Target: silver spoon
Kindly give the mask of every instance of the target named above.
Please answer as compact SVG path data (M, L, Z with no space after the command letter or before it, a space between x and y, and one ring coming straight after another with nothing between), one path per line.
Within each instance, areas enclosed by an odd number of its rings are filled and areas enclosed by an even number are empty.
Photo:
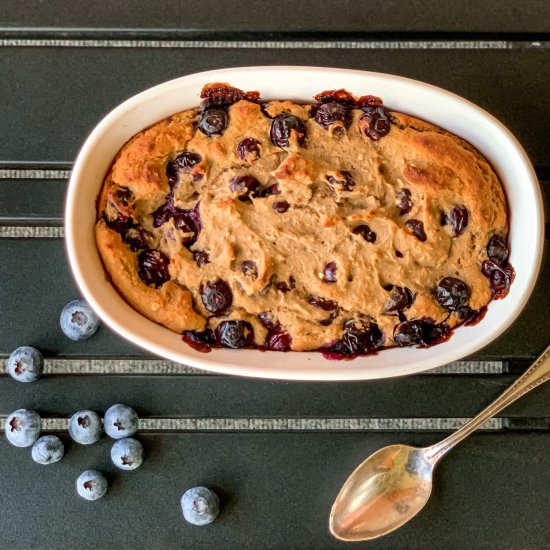
M392 445L381 449L373 454L357 467L344 484L333 505L329 521L330 531L336 538L347 541L358 541L375 539L396 530L420 512L427 502L431 494L433 470L436 465L445 454L482 424L528 392L550 379L550 346L549 345L530 368L492 403L478 415L445 439L429 447L417 448L405 445Z

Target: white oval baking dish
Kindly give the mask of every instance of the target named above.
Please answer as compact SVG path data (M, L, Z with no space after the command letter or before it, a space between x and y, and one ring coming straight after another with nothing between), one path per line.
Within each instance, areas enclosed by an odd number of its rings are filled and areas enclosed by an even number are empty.
M65 215L66 246L74 277L84 297L109 327L136 345L167 359L215 372L256 377L304 380L350 380L383 378L421 372L469 355L491 342L511 325L524 307L533 289L540 267L543 243L543 211L541 194L534 171L524 150L506 127L488 113L464 99L442 89L420 82L392 75L362 71L315 67L267 66L217 70L190 75L155 86L125 101L101 120L85 142L74 164L68 188ZM371 94L382 97L389 108L421 118L447 129L470 142L487 157L503 182L510 207L510 261L516 271L516 278L506 299L491 302L486 316L475 327L459 327L449 341L428 349L400 348L385 350L377 355L357 358L351 361L329 361L319 353L283 353L246 350L215 350L207 354L197 352L183 343L180 336L146 319L125 302L106 277L94 240L95 202L106 172L120 147L137 132L174 113L198 105L200 91L204 84L215 81L228 83L245 90L259 90L263 99L287 99L310 102L313 95L326 89L345 88L357 95Z

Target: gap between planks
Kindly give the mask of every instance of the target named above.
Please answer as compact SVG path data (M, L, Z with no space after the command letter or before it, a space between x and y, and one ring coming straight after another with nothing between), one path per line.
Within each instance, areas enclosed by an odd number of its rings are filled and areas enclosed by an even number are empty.
M73 359L45 358L45 374L54 375L171 375L179 376L192 375L205 375L214 376L214 373L167 361L154 359ZM479 375L504 374L504 366L502 361L456 361L427 372L424 374ZM0 375L7 375L7 358L0 358Z
M469 418L140 418L138 429L141 432L273 432L312 432L401 431L449 431L456 430L469 420ZM42 418L42 430L46 432L67 432L69 418ZM501 430L506 427L506 419L500 418L491 418L479 429L488 430ZM0 416L0 425L4 427L6 416Z
M442 49L460 50L483 49L499 50L517 48L548 48L549 42L543 41L470 40L265 40L165 40L143 39L69 39L25 38L2 38L0 42L0 47L41 47L72 48L122 48L147 49L158 48L179 49L183 48L212 49L347 49L392 50L419 50Z

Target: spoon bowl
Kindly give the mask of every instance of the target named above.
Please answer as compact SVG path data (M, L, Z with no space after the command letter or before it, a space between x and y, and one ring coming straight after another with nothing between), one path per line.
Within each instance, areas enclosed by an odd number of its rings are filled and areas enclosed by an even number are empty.
M494 401L475 417L468 421L459 429L438 443L426 448L417 448L405 445L393 445L380 449L358 466L345 482L332 507L329 522L330 531L336 538L347 541L370 540L392 532L414 517L425 505L431 495L433 470L438 461L459 442L507 406L533 389L550 379L550 346L548 346L531 367Z
M329 525L332 534L338 539L348 541L370 540L384 535L398 528L412 518L424 507L430 496L432 489L432 475L434 463L430 461L425 449L402 445L391 445L376 452L359 465L344 484L332 508Z

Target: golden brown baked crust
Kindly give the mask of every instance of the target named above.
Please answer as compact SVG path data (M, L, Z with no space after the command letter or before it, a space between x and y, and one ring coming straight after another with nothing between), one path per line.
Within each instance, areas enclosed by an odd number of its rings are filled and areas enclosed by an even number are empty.
M218 343L232 347L266 346L273 349L308 350L322 348L353 355L396 344L393 333L412 329L416 337L396 339L398 344L429 344L441 339L452 328L481 312L495 293L495 269L504 270L508 286L513 276L506 259L487 246L494 235L505 249L508 228L506 200L500 182L489 164L469 143L430 124L404 114L386 111L376 98L346 106L350 96L326 104L346 107L341 119L326 125L318 104L302 105L280 100L261 106L253 96L235 95L233 105L223 104L223 85L217 85L221 95L207 95L201 112L195 108L175 115L138 134L123 147L113 164L98 199L97 247L114 285L131 305L147 317L177 332L210 329L227 320L247 321L226 339L217 330ZM222 279L233 294L231 306L215 315L204 306L204 287ZM206 135L197 125L213 108L226 113L227 126L220 135ZM273 137L273 126L289 115L282 127L283 136ZM164 257L169 263L159 277L153 270ZM161 260L143 256L149 248L162 252ZM197 339L214 343L214 335L205 333ZM143 261L155 264L151 273L145 273ZM440 326L431 337L421 334ZM400 325L413 320L418 326Z

